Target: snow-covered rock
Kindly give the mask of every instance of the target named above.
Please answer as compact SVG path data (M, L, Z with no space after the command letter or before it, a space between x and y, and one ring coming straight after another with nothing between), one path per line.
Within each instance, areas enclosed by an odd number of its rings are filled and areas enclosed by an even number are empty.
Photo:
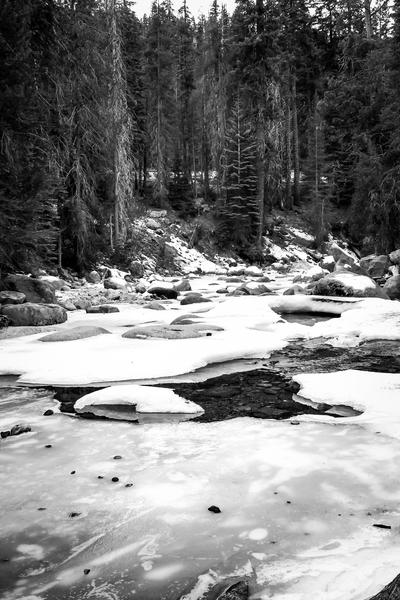
M341 423L354 423L367 426L374 431L378 431L400 439L400 374L391 374L352 370L328 373L296 375L293 379L301 385L300 395L314 402L321 403L348 405L364 413L360 416L341 419Z
M126 280L119 277L110 277L105 279L103 284L105 289L118 290L123 290L127 288L128 284Z
M244 275L251 277L262 277L263 275L263 270L256 266L248 266L250 267L246 267L244 271Z
M42 281L46 281L57 291L63 291L68 290L70 289L70 285L65 281L64 280L54 276L48 275L44 276L41 276L40 279Z
M102 389L86 395L80 398L75 404L74 408L77 413L81 413L90 412L90 407L105 405L112 405L131 406L134 411L138 413L181 413L196 414L204 412L202 407L192 402L181 397L169 389L149 386L129 385L120 385Z
M335 262L341 261L343 263L348 264L351 268L359 264L358 258L355 253L347 249L340 246L334 241L330 241L325 244L325 250L327 254L333 256Z
M286 294L281 296L273 296L268 299L268 303L271 309L279 314L308 313L312 313L336 315L341 315L347 311L352 310L360 304L360 300L356 298L328 297L324 297L311 295L293 294Z
M333 256L331 255L327 255L329 256L326 256L322 259L321 260L319 264L321 268L326 270L330 272L333 272L335 267L335 260Z
M342 313L340 318L318 323L311 328L309 333L310 337L315 338L323 337L328 339L330 343L336 346L356 346L362 342L374 340L400 340L400 302L372 298L370 299L361 299L347 310Z
M296 276L293 280L294 283L307 283L317 281L321 279L325 276L329 274L328 270L322 268L321 266L316 265Z
M339 271L330 274L321 279L313 286L312 291L314 295L331 296L368 297L374 297L383 298L387 297L385 293L373 280L366 276L344 271Z

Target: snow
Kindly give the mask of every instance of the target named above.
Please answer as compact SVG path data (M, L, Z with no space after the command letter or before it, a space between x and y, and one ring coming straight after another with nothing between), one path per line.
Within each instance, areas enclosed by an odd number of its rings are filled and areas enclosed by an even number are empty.
M336 272L329 277L334 277L334 280L339 282L346 286L351 287L354 291L359 292L365 292L371 289L377 288L375 282L368 277L363 275L360 275L349 272Z
M250 575L252 598L308 600L312 596L331 600L364 600L381 590L398 572L400 557L398 534L400 524L398 472L400 441L370 432L347 419L330 423L304 422L294 428L290 423L244 418L215 423L158 424L137 426L128 423L77 419L58 414L48 419L41 414L53 404L51 397L32 390L0 393L1 422L29 420L33 433L3 440L0 462L1 554L11 560L0 564L0 577L4 600L34 597L49 600L69 600L73 597L124 599L132 595L145 600L162 597L167 589L171 597L199 600L202 593L226 576ZM374 522L392 525L392 531L374 529ZM206 509L213 504L221 507L221 514L212 514ZM71 519L72 510L81 514Z
M354 307L343 313L340 318L318 323L313 326L310 331L310 337L314 338L319 337L324 337L330 340L333 345L341 346L345 345L352 346L356 346L362 342L376 340L400 340L400 302L373 298L367 298L357 302Z
M72 315L66 326L90 325L103 327L110 331L110 335L58 343L56 350L53 345L40 343L40 339L44 334L40 334L0 341L0 375L21 375L20 382L32 384L75 385L168 377L191 372L214 363L245 358L265 358L272 352L285 346L286 342L275 332L255 331L248 328L260 323L271 324L279 320L279 315L270 310L265 298L252 297L247 299L232 298L218 305L211 304L204 308L193 306L177 308L177 303L172 308L157 312L156 316L159 321L152 321L150 311L130 305L120 305L120 313L101 315ZM167 340L149 339L124 339L121 335L134 325L141 323L169 323L181 314L201 314L196 320L224 327L224 331L213 332L211 336L192 339Z
M75 403L75 410L78 412L88 412L88 407L103 405L126 405L131 406L139 413L185 413L194 414L203 412L203 409L198 405L177 395L171 389L136 385L120 385L106 388L93 392L82 397Z
M340 315L347 311L352 310L359 305L362 301L357 298L315 296L298 294L293 296L272 296L266 299L270 308L274 311L282 314L289 313L324 313L334 315Z
M299 395L313 401L331 404L345 404L364 412L360 416L341 419L341 423L345 422L368 426L374 432L378 431L400 439L400 374L381 373L353 370L349 370L331 373L305 374L295 376L294 380L300 384L301 388Z

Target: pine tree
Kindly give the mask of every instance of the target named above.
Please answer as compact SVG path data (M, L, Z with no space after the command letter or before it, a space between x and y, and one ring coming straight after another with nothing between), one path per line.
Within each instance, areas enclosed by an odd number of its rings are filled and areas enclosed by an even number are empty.
M52 1L28 0L5 1L0 5L0 128L1 132L0 157L0 240L0 270L29 269L42 261L46 263L54 261L56 254L57 224L57 197L59 185L59 172L56 153L51 137L52 121L53 117L51 99L53 86L51 76L54 63L54 23L56 7Z
M254 134L254 128L242 105L239 93L237 98L233 105L230 118L227 123L225 146L225 162L224 166L225 174L224 179L225 203L221 211L222 223L220 230L222 239L226 242L232 243L241 251L247 253L255 243L260 216L257 203L257 144Z
M174 140L177 134L176 128L177 124L176 111L175 66L174 54L175 44L175 37L174 33L175 21L170 4L166 0L162 2L154 1L147 31L146 72L148 129L150 140L150 148L151 166L154 170L153 199L159 205L164 205L167 201L171 169L174 152Z

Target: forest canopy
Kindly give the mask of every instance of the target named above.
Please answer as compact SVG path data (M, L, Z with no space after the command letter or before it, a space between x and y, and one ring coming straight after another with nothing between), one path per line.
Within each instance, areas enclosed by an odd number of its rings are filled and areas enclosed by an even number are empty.
M207 15L194 18L184 0L178 11L173 10L170 0L154 1L148 15L138 19L132 2L120 0L1 0L0 11L0 270L9 271L47 264L83 269L94 263L99 252L112 252L128 243L135 215L146 207L173 208L182 219L196 215L199 198L215 220L219 245L236 249L242 255L260 256L269 215L277 208L288 211L305 202L312 202L316 237L321 242L330 228L323 209L328 201L345 210L347 234L363 251L388 252L400 245L400 0L238 0L232 14L214 0Z

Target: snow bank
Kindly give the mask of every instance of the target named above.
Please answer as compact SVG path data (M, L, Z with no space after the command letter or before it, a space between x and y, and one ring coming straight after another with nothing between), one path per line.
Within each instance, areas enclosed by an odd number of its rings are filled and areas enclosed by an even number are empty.
M195 307L172 308L157 312L158 323L168 323L185 314L192 314L197 322L220 326L225 331L213 332L211 336L189 339L168 340L152 339L126 339L121 336L131 327L140 323L151 322L149 311L120 305L120 313L104 315L73 316L69 322L75 326L79 324L102 326L112 332L106 336L61 342L56 346L39 342L42 334L0 341L0 374L21 375L20 382L33 384L76 385L168 377L188 373L211 364L245 358L264 358L274 351L286 346L287 330L281 337L279 330L267 331L267 326L279 321L280 317L269 308L265 298L252 297L247 298L232 298L218 305L210 304L211 309L204 313ZM264 330L252 330L248 327L264 323Z
M341 345L355 346L364 341L380 340L400 340L400 302L373 298L375 299L363 299L343 313L340 319L333 319L328 321L315 324L310 330L310 337L314 338L319 337L323 337L328 338L333 345Z
M128 385L119 385L99 390L81 397L75 404L75 409L78 413L85 412L90 412L89 408L93 406L110 405L123 405L132 406L137 413L183 413L194 414L203 412L202 407L177 395L172 390L165 388L159 388L150 386Z
M289 313L322 313L334 315L340 315L346 311L354 309L361 301L357 298L352 298L316 296L298 294L293 296L272 296L265 299L272 310L282 314Z
M293 379L302 386L299 395L312 401L333 404L345 404L364 412L359 416L340 419L340 424L347 423L362 424L367 426L375 432L381 432L396 438L400 439L400 374L379 373L354 370L349 370L331 373L309 374L296 375Z

